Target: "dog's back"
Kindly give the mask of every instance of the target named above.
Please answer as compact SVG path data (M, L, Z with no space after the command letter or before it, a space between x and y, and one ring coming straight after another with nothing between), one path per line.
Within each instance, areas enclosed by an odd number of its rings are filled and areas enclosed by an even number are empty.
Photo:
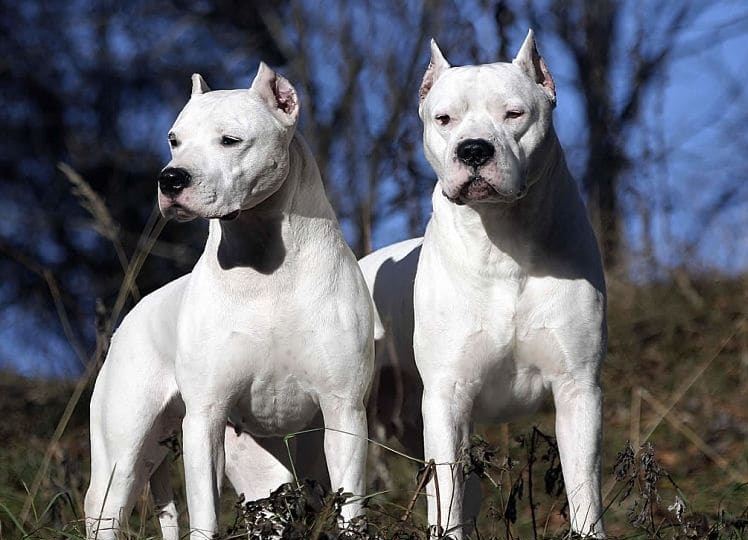
M403 241L378 250L361 259L359 263L375 306L375 338L376 372L367 408L370 421L370 431L378 441L394 437L401 442L406 452L418 458L422 458L422 424L420 408L422 387L414 361L412 344L413 330L413 287L422 241L420 237Z

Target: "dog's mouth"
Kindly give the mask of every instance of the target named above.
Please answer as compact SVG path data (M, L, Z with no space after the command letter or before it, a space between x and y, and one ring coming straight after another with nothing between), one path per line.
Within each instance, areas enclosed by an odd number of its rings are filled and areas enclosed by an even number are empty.
M476 201L485 199L497 195L496 191L481 175L470 175L468 182L460 189L459 197L464 201Z
M527 195L528 189L525 187L516 192L504 193L497 189L475 170L473 170L466 183L460 189L456 196L451 196L442 190L443 195L451 202L458 205L464 205L473 202L495 202L507 204L515 203Z
M442 190L443 195L451 202L458 205L464 205L469 202L476 202L491 198L495 198L498 194L488 181L480 175L475 172L469 177L468 181L461 187L457 196L451 196Z
M206 219L219 219L228 222L237 219L241 212L241 210L236 210L223 215L203 215L199 212L191 210L179 203L172 203L164 212L165 217L172 217L180 222L190 221L198 217L202 217Z
M187 222L195 219L197 216L192 212L185 207L179 204L173 204L168 207L164 213L164 217L172 217L179 222Z
M239 215L241 212L241 210L235 210L223 216L218 217L222 221L232 221L236 219Z

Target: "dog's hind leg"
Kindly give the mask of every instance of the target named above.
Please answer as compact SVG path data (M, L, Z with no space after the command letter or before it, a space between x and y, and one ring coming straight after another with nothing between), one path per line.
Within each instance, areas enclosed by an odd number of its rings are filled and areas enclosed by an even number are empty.
M117 363L111 362L103 367L91 401L91 482L86 496L85 507L88 537L103 540L116 537L119 529L124 527L138 497L169 451L160 441L178 427L183 407L177 396L175 387L162 372L145 377L129 376L125 370L117 369Z
M169 485L168 464L164 462L168 450L159 443L156 433L139 432L117 442L122 444L103 459L96 458L92 459L92 470L91 483L85 499L85 508L88 537L103 540L113 539L119 536L119 531L125 527L139 496L150 479L159 520L166 540L178 540L178 531L176 527L177 514Z
M243 494L246 501L250 501L268 497L270 493L284 483L293 481L293 475L290 469L290 457L282 438L256 438L246 433L237 434L233 426L227 426L224 443L225 453L225 473L238 496Z
M107 540L116 538L120 529L127 520L137 497L136 491L145 484L146 477L141 457L143 445L146 435L144 430L116 423L123 409L117 407L116 401L110 399L111 394L101 391L100 377L91 400L91 475L90 484L85 497L85 510L87 534L89 539ZM110 366L104 365L103 372Z
M178 512L171 483L170 474L169 458L167 456L156 469L150 479L150 485L154 503L155 512L158 518L162 534L163 540L179 540Z
M103 463L105 456L98 459L93 455L92 460L91 482L85 496L84 504L85 516L86 535L88 539L99 538L113 537L114 533L106 533L107 529L116 530L117 523L111 521L104 524L103 514L104 504L108 495L109 477L106 473L108 466ZM94 441L92 437L92 448L95 448Z
M135 454L118 456L117 462L112 463L111 469L106 469L98 463L92 471L91 484L87 492L85 500L86 524L89 539L95 538L99 540L113 540L119 536L119 532L126 522L136 501L139 490L145 483L146 472Z

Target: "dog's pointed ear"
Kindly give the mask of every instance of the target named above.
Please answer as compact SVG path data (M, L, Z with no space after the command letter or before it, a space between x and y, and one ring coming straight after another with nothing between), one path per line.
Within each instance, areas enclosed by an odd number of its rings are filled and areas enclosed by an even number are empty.
M529 29L528 33L520 49L512 63L517 66L541 87L554 106L556 105L556 93L555 84L551 74L544 60L539 54L536 43L533 30Z
M274 71L263 62L261 62L254 80L251 87L268 105L275 116L285 125L289 126L294 124L298 118L299 108L299 100L295 89L287 79Z
M430 43L431 55L430 61L426 71L423 77L419 92L419 103L422 103L437 80L444 72L451 67L439 48L435 40L431 39Z
M210 88L209 87L201 75L197 73L194 73L191 78L192 82L192 88L191 95L197 95L209 92Z

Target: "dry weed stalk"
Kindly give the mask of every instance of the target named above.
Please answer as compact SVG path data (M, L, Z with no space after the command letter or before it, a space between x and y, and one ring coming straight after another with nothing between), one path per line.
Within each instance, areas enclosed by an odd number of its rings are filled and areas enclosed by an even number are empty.
M166 221L160 218L158 208L154 206L148 221L142 233L134 256L127 266L114 306L108 318L104 321L97 321L97 345L92 355L86 363L86 370L77 383L59 421L45 453L40 467L32 483L20 514L20 522L25 523L33 506L34 500L45 478L56 446L64 433L76 407L85 389L91 381L98 370L107 350L112 331L121 314L128 296L133 294L136 279L155 241L163 229ZM97 196L94 200L103 203ZM101 214L101 209L95 210ZM92 190L87 196L91 196Z
M72 185L72 192L76 197L81 207L88 211L93 218L92 228L102 236L110 241L114 248L122 269L126 272L129 264L124 248L120 240L120 227L109 211L104 201L85 179L70 166L60 161L58 168L65 176ZM135 285L131 289L133 301L138 302L141 294Z

